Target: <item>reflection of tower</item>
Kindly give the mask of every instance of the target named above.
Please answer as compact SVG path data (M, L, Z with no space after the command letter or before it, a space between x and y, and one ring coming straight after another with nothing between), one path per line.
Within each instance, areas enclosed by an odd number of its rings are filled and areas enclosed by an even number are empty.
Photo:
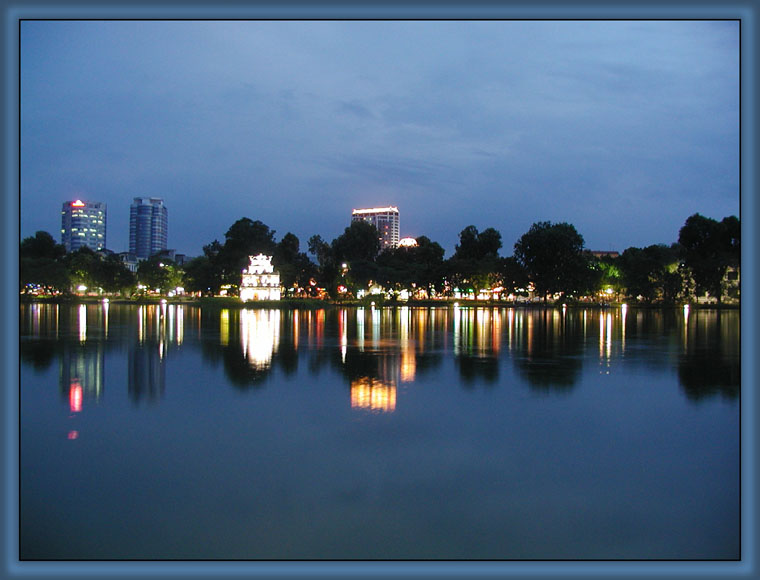
M165 352L167 345L167 329L169 328L166 303L159 306L154 305L137 307L137 341L133 342L128 352L128 391L131 398L137 402L144 397L153 400L162 397L165 387Z
M395 411L396 403L396 388L393 384L369 377L359 377L351 381L351 407L355 409L362 409L379 412L391 412Z
M400 377L401 382L413 382L415 377L416 369L416 358L415 345L410 339L410 311L408 307L404 306L398 310L399 322L399 341L401 350Z
M165 387L165 372L164 359L161 355L158 344L152 341L146 341L143 343L133 344L128 353L128 391L131 398L137 402L144 397L153 400L162 397Z
M82 403L84 399L97 400L102 396L104 388L104 344L100 341L90 341L83 343L73 343L66 340L63 344L59 370L59 384L61 392L64 396L72 401L72 411L81 411Z
M250 365L257 370L262 370L270 367L273 354L277 350L279 343L280 313L279 309L267 310L252 310L244 309L240 311L241 329L241 344L243 352Z

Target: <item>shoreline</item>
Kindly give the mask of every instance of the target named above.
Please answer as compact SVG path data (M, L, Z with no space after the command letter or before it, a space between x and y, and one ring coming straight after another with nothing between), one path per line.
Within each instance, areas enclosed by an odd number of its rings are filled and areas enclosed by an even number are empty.
M301 309L314 310L341 307L429 307L450 308L456 306L463 308L478 307L526 308L535 309L549 308L558 309L563 307L563 303L488 301L450 299L394 301L381 299L376 301L366 299L358 300L328 300L295 298L272 301L255 301L243 302L233 297L191 298L174 297L170 298L145 298L135 299L120 297L106 297L109 304L144 305L158 305L162 303L205 308L232 308ZM653 309L682 308L687 305L695 309L703 309L740 310L741 304L705 304L688 302L675 304L646 304L615 302L606 304L577 302L567 302L566 308L588 308L601 309L620 308L624 303L630 308ZM45 303L54 304L101 304L104 297L63 296L47 297L20 295L19 304Z

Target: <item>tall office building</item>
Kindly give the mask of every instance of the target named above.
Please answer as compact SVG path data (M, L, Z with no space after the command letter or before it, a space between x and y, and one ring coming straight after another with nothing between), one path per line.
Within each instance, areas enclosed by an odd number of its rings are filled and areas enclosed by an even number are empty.
M381 250L397 247L399 242L399 211L397 207L390 206L388 207L383 207L364 209L352 209L352 221L366 221L373 224L378 230L380 234Z
M130 222L129 253L140 259L146 259L155 254L167 249L168 237L168 211L161 198L134 198L133 202L130 207Z
M106 248L106 204L98 202L87 202L77 199L77 200L62 203L62 211L61 240L67 252L72 252L86 246L96 251Z

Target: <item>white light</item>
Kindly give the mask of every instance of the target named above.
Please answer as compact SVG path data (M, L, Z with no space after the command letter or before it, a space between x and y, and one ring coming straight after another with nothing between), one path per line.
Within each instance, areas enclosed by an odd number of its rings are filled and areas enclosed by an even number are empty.
M351 213L355 215L362 214L373 213L390 212L398 212L398 207L392 206L387 207L382 207L363 209L353 209Z
M83 285L79 285L78 287L78 291L83 292L87 290L87 286Z

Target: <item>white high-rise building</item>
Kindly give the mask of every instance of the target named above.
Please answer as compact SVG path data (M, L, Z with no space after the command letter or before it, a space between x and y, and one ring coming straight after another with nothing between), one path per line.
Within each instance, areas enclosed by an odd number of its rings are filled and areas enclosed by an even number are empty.
M84 246L96 251L106 248L106 204L98 202L89 202L78 200L62 203L62 214L61 237L62 243L68 252L73 252Z
M381 250L389 248L397 248L399 241L399 211L397 207L393 206L381 207L362 209L352 209L352 221L366 221L373 224L377 229L380 234Z

